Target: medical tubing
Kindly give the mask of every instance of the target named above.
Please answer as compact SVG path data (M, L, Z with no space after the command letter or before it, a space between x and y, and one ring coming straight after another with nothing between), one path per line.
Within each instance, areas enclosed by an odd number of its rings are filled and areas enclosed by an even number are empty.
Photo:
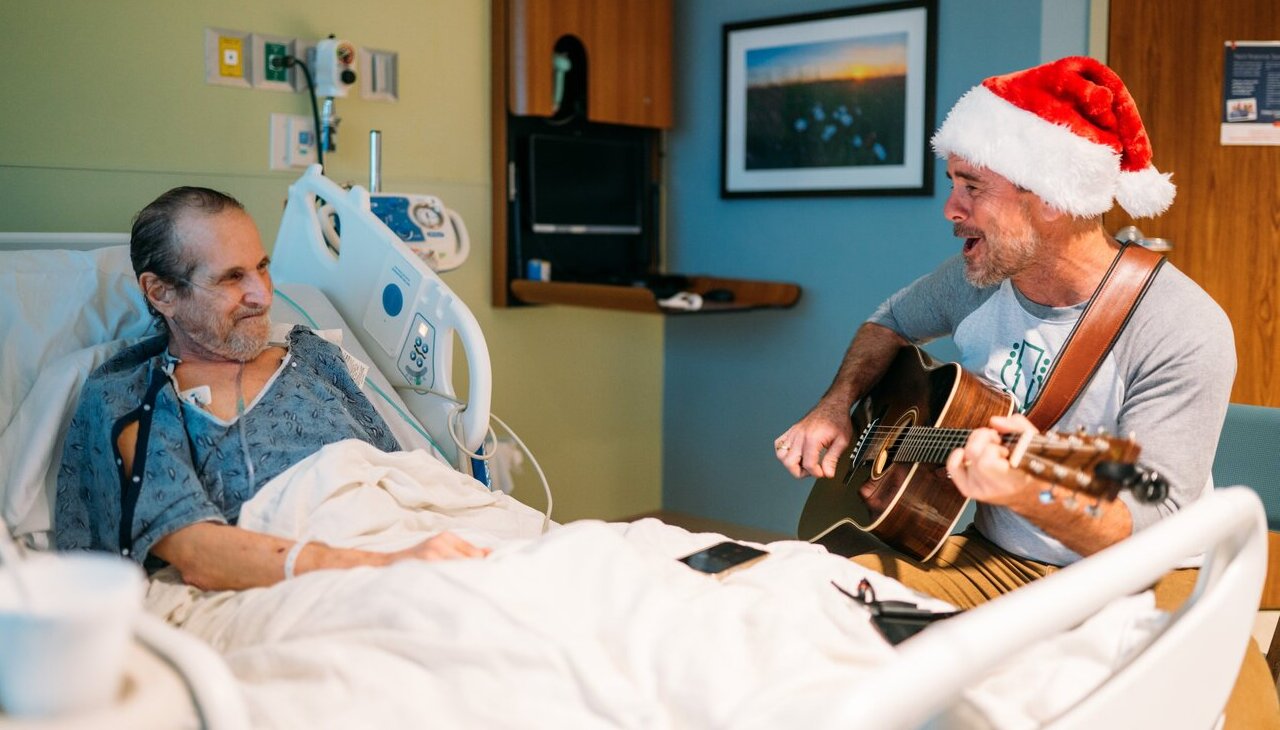
M490 410L490 418L503 427L529 459L538 475L547 499L547 508L544 514L542 532L546 533L549 528L553 502L552 495L547 478L538 461L531 451L510 426ZM432 389L415 388L411 390L421 395L434 395L459 405L452 413L448 423L451 436L463 454L484 461L491 459L496 453L497 438L491 427L486 435L486 441L489 435L494 435L495 449L488 454L468 451L455 432L454 420L465 408L465 404L456 398Z
M448 457L442 448L418 422L410 415L406 413L371 379L366 379L366 384L400 415L407 424L425 438L443 459L448 462ZM302 306L278 288L273 288L274 294L280 297L306 319L312 329L318 329L319 325Z
M547 505L541 530L544 534L549 530L553 504L552 495L548 481L539 463L532 453L511 427L491 412L490 417L500 424L529 458L535 469L544 488Z
M314 130L313 135L317 152L317 161L321 168L324 169L324 147L320 142L320 116L315 91L313 77L308 66L302 59L292 56L278 56L273 58L273 63L280 62L286 67L296 65L301 68L308 88L312 111Z
M496 453L497 439L492 427L488 428L479 450L473 452L468 449L457 432L456 422L460 421L461 415L466 409L466 405L454 398L450 398L434 391L427 391L439 397L444 397L458 405L451 411L447 424L449 434L462 455L481 461L487 461L493 458ZM485 453L484 446L491 436L493 440L493 448Z
M248 483L252 485L256 484L255 477L255 470L248 447L244 424L245 403L242 384L245 362L242 361L236 377L237 408L236 412L238 429L242 454L246 465Z

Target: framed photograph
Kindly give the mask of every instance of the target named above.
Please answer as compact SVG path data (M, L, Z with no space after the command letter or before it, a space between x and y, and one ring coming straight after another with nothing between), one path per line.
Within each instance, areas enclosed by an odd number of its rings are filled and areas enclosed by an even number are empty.
M722 197L806 195L932 195L932 173L928 136L933 132L936 0L911 1L729 24L723 30Z

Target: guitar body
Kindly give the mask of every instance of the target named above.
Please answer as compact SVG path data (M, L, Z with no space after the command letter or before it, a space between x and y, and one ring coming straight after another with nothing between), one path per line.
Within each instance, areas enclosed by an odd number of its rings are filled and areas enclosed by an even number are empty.
M1015 406L1012 397L962 369L957 363L939 363L914 346L903 347L882 379L854 408L851 414L854 442L841 457L834 478L817 480L806 502L798 528L798 537L814 542L844 524L851 524L899 551L924 562L930 559L953 529L968 503L945 473L944 461L950 448L936 448L914 460L903 460L931 447L927 441L911 443L906 430L919 426L949 429L971 429L988 426L991 416L1012 414Z

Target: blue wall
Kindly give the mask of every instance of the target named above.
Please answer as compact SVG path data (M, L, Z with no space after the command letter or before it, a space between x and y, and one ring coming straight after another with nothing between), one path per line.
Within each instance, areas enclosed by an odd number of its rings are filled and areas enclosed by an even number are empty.
M881 300L959 249L940 210L949 186L942 163L935 164L933 197L858 197L724 200L719 198L722 24L868 4L833 0L797 0L787 3L765 0L683 0L675 3L676 126L668 139L668 271L796 282L804 293L794 309L742 314L669 318L665 331L663 508L792 534L812 480L794 481L773 458L772 440L808 410L828 386L854 331ZM1041 58L1042 3L1020 0L940 0L935 126L963 92L985 77L1037 64Z

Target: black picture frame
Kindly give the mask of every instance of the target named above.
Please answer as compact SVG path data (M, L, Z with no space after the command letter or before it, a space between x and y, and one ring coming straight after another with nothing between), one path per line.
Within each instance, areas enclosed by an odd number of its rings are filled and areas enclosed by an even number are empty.
M937 0L912 0L823 12L770 18L723 25L721 198L845 195L933 195L932 157L928 140L934 130Z

